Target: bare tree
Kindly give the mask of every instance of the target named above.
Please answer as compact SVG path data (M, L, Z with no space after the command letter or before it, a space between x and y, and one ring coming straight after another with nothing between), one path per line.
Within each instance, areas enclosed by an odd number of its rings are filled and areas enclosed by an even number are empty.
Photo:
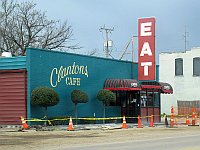
M54 49L65 50L72 49L76 49L81 48L77 44L75 45L71 44L72 37L73 33L72 26L68 25L67 20L63 23L53 20L48 20L45 13L40 11L35 8L37 6L32 2L26 2L18 3L11 0L1 0L0 25L0 47L1 51L8 51L15 55L26 55L26 47L31 47L47 49L51 50Z
M91 56L95 56L98 50L99 49L94 48L96 49L91 50L93 51L88 51L87 55Z

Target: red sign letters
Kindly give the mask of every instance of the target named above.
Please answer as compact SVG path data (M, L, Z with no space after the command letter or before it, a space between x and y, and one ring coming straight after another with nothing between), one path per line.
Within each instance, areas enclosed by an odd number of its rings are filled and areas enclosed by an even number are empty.
M142 19L138 19L138 80L155 80L156 78L155 71L156 67L155 60L155 18L140 18Z

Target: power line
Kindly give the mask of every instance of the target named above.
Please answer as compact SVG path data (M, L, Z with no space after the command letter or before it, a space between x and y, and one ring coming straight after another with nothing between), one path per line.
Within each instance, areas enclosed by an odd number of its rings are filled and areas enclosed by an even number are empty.
M108 58L110 54L110 49L112 46L112 40L109 40L108 34L110 33L110 35L113 30L114 32L114 27L112 28L106 28L106 26L105 25L98 30L101 32L105 31L106 37L106 41L104 41L104 46L107 59Z

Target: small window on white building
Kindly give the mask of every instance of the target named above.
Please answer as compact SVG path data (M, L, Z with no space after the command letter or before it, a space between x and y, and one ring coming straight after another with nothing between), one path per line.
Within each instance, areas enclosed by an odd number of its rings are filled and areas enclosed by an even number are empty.
M175 59L175 76L183 75L183 59L182 58L179 58Z
M200 76L200 57L196 57L194 58L193 59L193 76Z

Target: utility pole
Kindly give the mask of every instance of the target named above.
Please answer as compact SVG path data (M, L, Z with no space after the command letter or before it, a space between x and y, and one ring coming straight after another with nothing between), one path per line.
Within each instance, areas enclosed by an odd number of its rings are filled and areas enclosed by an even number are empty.
M112 47L112 42L113 41L109 40L108 34L110 33L110 35L113 30L114 32L114 28L106 28L105 25L98 30L101 32L105 31L106 37L106 41L104 42L104 46L107 59L109 57L110 53L109 47Z

